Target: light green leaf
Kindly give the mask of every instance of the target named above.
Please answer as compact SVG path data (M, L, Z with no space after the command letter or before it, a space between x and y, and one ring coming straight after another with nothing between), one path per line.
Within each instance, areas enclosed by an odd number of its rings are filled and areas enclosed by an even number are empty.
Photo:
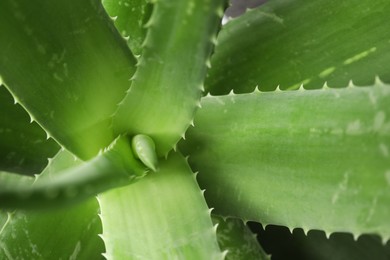
M4 87L0 86L0 167L0 171L7 171L24 174L39 174L47 164L47 157L53 157L60 149L59 147L52 139L46 140L46 133L35 123L31 123L28 115L21 106L15 105L12 97Z
M270 259L267 255L263 250L257 240L256 235L251 232L249 228L245 225L241 219L237 219L231 218L224 219L220 216L212 215L212 219L214 224L218 224L217 231L217 237L220 248L226 252L225 260L238 260L257 259L261 260Z
M149 174L138 182L130 186L113 190L98 196L101 209L101 217L103 225L103 239L105 243L107 252L105 255L107 259L202 259L222 259L222 254L218 247L215 228L213 228L209 210L205 202L202 194L189 167L183 157L176 154L171 154L168 159L160 162L160 170Z
M117 31L98 0L85 1L71 0L46 1L42 0L34 1L26 1L5 0L0 2L0 76L15 98L46 131L65 147L82 159L86 160L96 155L99 151L113 141L113 137L109 118L116 109L116 105L124 96L125 92L130 86L129 79L134 71L134 59L125 42Z
M148 0L102 0L102 4L107 11L109 15L115 19L115 25L123 37L128 37L127 41L128 45L132 51L136 55L140 55L142 50L142 44L146 35L146 31L145 24L150 16L151 11L152 7Z
M272 0L240 17L229 22L224 26L218 38L218 43L215 54L212 59L212 66L205 84L207 89L216 94L227 93L233 88L236 93L251 92L258 84L261 90L274 90L278 85L283 89L298 88L301 83L310 88L317 88L327 81L329 86L339 87L346 86L351 78L357 85L366 85L373 84L375 76L379 75L382 80L390 83L390 73L388 69L390 58L390 21L387 17L390 10L390 2L386 0L347 0L343 1L333 0L318 0L309 2L304 0Z
M101 225L98 215L99 209L97 201L94 198L79 205L53 211L33 211L27 212L21 211L7 212L0 210L0 259L101 259L101 254L104 250L104 245L98 235L101 231ZM41 175L41 179L55 177L54 173L79 164L69 152L62 151L52 160L50 164Z
M7 173L0 173L0 208L6 208L33 209L38 208L57 207L66 204L71 204L85 199L112 188L127 185L138 180L144 176L146 172L145 166L134 157L126 137L121 137L116 139L110 147L105 152L91 160L74 167L62 171L51 178L47 178L33 183L24 181L20 176Z
M196 106L199 105L203 81L206 71L206 63L213 47L212 40L218 28L223 11L223 0L211 1L206 0L196 1L192 0L178 1L161 0L154 3L152 15L147 24L148 31L143 47L143 52L138 64L137 71L132 79L132 85L126 97L122 102L114 118L114 127L117 133L127 133L131 135L144 134L150 136L156 144L156 149L159 156L166 155L174 146L182 136L192 121Z
M206 188L206 198L217 214L258 221L264 224L273 224L284 225L290 228L319 229L329 232L344 231L358 235L364 233L379 233L386 241L390 236L390 171L390 86L377 82L374 87L350 87L343 89L334 89L283 91L222 96L218 97L210 96L202 100L203 109L199 111L195 120L196 127L189 131L188 141L183 144L185 153L191 154L190 163L195 169L200 171L199 180L202 187Z

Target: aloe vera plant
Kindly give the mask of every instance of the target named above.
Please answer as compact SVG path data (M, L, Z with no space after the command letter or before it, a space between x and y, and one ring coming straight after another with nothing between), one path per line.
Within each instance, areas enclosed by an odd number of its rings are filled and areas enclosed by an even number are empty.
M302 246L312 258L356 259L357 241L342 239L332 242L338 232L350 234L358 241L360 236L374 239L374 243L362 241L366 252L375 252L376 259L388 259L390 231L390 36L388 15L390 8L389 1L271 0L222 25L222 19L227 3L223 0L153 0L53 1L1 0L0 6L0 135L0 259L7 259L156 259L267 259L278 252L263 249L246 225L247 221L287 227L292 233L303 231L306 242ZM328 238L319 238L310 232L324 232ZM338 251L327 253L337 246L346 250Z

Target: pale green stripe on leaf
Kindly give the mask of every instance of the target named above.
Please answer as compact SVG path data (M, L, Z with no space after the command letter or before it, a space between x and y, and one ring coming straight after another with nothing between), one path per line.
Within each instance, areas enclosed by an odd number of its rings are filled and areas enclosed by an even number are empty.
M107 251L105 255L107 259L222 259L222 254L218 247L215 230L212 224L210 213L202 194L188 165L183 157L177 154L170 154L167 160L161 161L159 171L151 173L137 183L99 195L99 201L101 209L101 217L103 225L103 237Z
M279 84L282 89L298 88L301 83L310 88L317 88L327 81L329 86L339 87L346 86L351 78L357 85L364 85L373 84L375 75L379 75L385 82L390 82L390 74L388 67L390 59L390 21L387 17L390 11L390 2L386 0L348 0L344 1L332 0L318 0L314 1L296 0L271 0L260 7L249 11L240 17L229 22L223 27L219 36L215 54L212 59L212 68L206 81L206 88L213 93L227 93L233 88L236 93L251 92L257 84L263 90L275 89Z
M47 164L47 158L54 156L54 154L60 150L59 146L51 139L47 140L45 132L35 123L30 123L30 118L20 105L15 105L12 97L4 87L0 85L0 171L6 171L30 175L40 173Z
M114 138L110 126L110 117L116 109L116 105L123 97L130 85L129 80L134 71L134 59L124 40L119 34L103 8L99 0L83 1L73 0L43 1L26 1L5 0L0 2L0 74L4 83L14 96L16 101L21 103L28 111L32 118L44 127L48 134L82 159L89 159L98 153L99 149L103 148L111 143Z
M249 228L245 225L241 219L229 218L225 219L219 216L212 215L212 219L214 224L218 224L217 231L217 237L220 248L226 253L225 260L241 260L254 259L263 260L270 259L268 255L264 251L261 247L257 240L256 235L251 232Z
M62 171L49 178L39 181L33 183L24 181L23 177L9 173L0 173L0 207L14 209L30 209L56 207L81 201L106 190L121 186L127 185L138 180L144 176L146 172L145 166L139 161L135 159L131 150L130 146L126 137L121 137L116 139L110 147L103 153L91 160L74 167Z
M98 235L101 231L101 224L98 217L99 207L96 199L91 199L79 205L57 210L45 211L20 211L6 212L0 209L0 259L101 259L101 254L104 250L104 245ZM73 155L67 152L62 151L55 157L41 175L42 179L55 177L55 173L80 164L80 161L75 161ZM33 182L33 178L25 177L28 178Z
M156 144L158 156L166 155L180 139L192 121L195 110L200 101L201 92L206 71L206 64L213 46L213 39L219 25L222 12L223 0L212 1L204 0L199 1L189 0L172 1L168 0L161 0L154 3L152 15L147 24L148 31L143 46L143 52L139 61L137 71L133 77L131 87L126 97L121 103L114 119L114 127L117 133L129 133L130 135L145 134L151 137Z
M191 153L190 162L195 169L201 171L198 178L202 187L206 188L206 198L217 214L228 215L261 222L287 226L291 228L300 227L306 229L321 229L327 232L344 231L357 235L363 233L377 233L387 240L390 235L390 105L390 86L378 82L374 87L350 87L343 89L300 90L294 91L256 93L216 97L212 96L202 99L202 108L195 119L195 127L189 131L188 138L182 147L186 153Z
M104 7L107 11L110 16L115 20L115 25L118 30L123 37L125 37L129 47L135 55L140 55L142 51L142 44L146 35L146 31L145 24L150 15L151 9L151 5L148 0L103 0L102 3Z

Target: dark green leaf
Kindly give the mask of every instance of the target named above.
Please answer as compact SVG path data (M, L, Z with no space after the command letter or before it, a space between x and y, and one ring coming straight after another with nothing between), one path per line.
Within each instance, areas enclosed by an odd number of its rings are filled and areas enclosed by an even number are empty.
M102 241L98 236L102 231L101 224L98 216L99 208L96 199L91 199L79 205L67 208L49 211L29 212L17 211L11 212L7 212L0 210L0 259L102 259L101 254L104 250L104 245ZM60 172L67 168L80 164L80 161L75 161L73 156L69 152L62 151L54 158L42 174L38 182L46 178L54 177L56 172Z
M12 97L4 87L0 86L0 171L6 171L30 175L36 174L40 173L47 164L47 158L53 157L61 148L51 139L47 140L45 132L35 123L31 123L28 115L21 106L15 105Z
M5 85L10 89L16 101L21 103L35 120L58 142L84 160L89 159L113 141L114 137L111 130L109 117L115 112L117 103L122 99L130 84L129 80L134 71L134 59L123 38L119 35L112 22L101 5L100 0L81 1L77 0L60 0L56 1L2 0L0 4L0 75Z

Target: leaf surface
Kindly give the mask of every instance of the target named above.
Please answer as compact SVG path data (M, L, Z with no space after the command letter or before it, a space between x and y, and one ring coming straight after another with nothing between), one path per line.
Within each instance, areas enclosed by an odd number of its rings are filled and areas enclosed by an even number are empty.
M101 207L101 217L103 225L103 237L107 251L105 255L107 259L222 259L222 254L218 247L215 230L212 224L209 211L202 194L189 167L183 157L172 153L167 160L160 162L160 170L149 174L137 183L99 195L98 199Z
M145 24L150 15L151 9L151 5L148 0L103 0L102 3L104 7L107 11L109 15L115 19L115 25L116 27L123 37L128 37L127 41L128 45L132 51L136 55L140 55L142 52L142 44L146 35L146 31Z
M4 87L0 86L0 171L6 171L24 174L37 174L41 172L47 164L47 158L52 157L61 149L52 139L46 140L46 133L35 123L31 123L28 115L21 106L15 105L12 97Z
M0 75L5 85L12 93L16 101L22 104L30 114L41 126L63 146L84 160L90 159L97 154L99 150L110 144L114 139L109 118L116 109L116 105L124 96L125 92L130 86L129 79L133 73L135 60L123 39L116 30L111 20L105 12L99 0L83 1L74 0L46 1L26 1L5 0L0 2Z
M218 224L217 231L217 237L220 248L226 252L225 260L237 260L256 259L263 260L270 259L261 247L257 240L256 235L251 232L249 228L245 225L241 219L237 219L231 218L224 219L220 216L212 215L212 219L214 224Z
M232 20L225 25L218 37L218 44L211 62L212 66L205 84L207 90L214 94L228 93L232 88L236 93L251 92L258 85L261 90L272 90L279 86L283 89L297 89L302 83L308 88L317 88L327 81L329 86L336 87L346 86L351 79L358 85L370 85L374 83L375 76L379 76L383 81L390 82L390 73L388 69L390 62L390 21L387 17L390 10L390 2L386 0L371 1L351 0L342 1L332 0L307 1L301 0L272 0L257 8L250 11L236 19Z
M191 122L196 108L200 101L201 92L206 71L206 63L209 58L213 46L212 40L217 30L223 11L223 0L211 1L206 0L196 1L192 0L178 1L161 0L154 3L152 15L146 26L148 30L143 47L143 52L137 66L137 71L133 77L131 87L127 95L120 105L114 119L114 128L117 133L129 133L130 135L143 134L150 136L156 144L156 149L159 156L166 155L174 146L182 136Z
M126 137L120 137L115 140L106 151L93 159L71 168L61 171L51 178L47 178L33 183L24 181L25 179L17 175L9 173L0 173L0 207L14 209L25 209L48 208L62 206L66 204L72 204L84 200L101 192L117 187L127 185L143 177L146 173L146 168L141 162L135 159L129 145Z
M215 208L217 214L258 221L264 224L284 225L290 228L300 227L304 229L320 229L326 232L351 232L355 235L366 233L380 234L386 241L390 235L390 211L388 206L390 202L390 124L389 120L390 86L378 82L374 87L350 87L342 89L334 89L283 91L222 96L221 97L209 96L202 100L203 109L199 111L195 120L196 127L189 131L188 142L184 142L182 149L186 154L190 154L190 164L200 172L199 176L200 186L206 188L206 198L210 206Z
M0 259L101 259L101 254L104 250L104 245L98 236L101 232L101 224L98 216L99 208L96 199L91 199L76 206L56 210L46 211L20 211L6 212L0 209ZM70 167L80 164L80 161L75 161L73 155L67 152L62 151L55 157L41 175L37 183L45 178L51 178L55 176L55 173ZM33 180L33 178L25 177L29 179Z

